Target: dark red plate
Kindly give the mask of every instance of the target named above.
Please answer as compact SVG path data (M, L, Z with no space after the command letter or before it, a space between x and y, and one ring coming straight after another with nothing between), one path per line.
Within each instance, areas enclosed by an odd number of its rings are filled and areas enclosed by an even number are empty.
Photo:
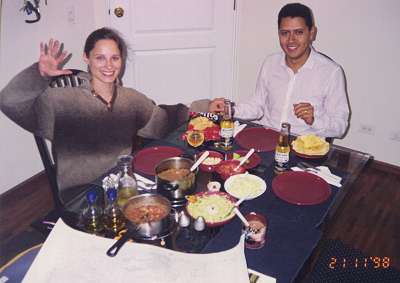
M254 152L250 157L246 163L242 166L247 169L251 169L254 168L260 164L261 160L260 156L256 153ZM247 154L248 150L237 150L233 152L236 153L243 157ZM229 153L228 156L229 159L233 159L233 153Z
M248 149L254 148L257 152L268 151L273 151L275 148L278 141L279 136L278 132L271 129L259 128L245 128L235 137L235 141L243 148Z
M331 189L329 185L326 181L319 177L313 174L305 172L298 172L288 171L290 172L285 172L275 177L272 182L272 190L279 198L292 204L301 205L312 205L319 204L323 202L328 199L331 193Z
M132 163L133 163L133 167L135 171L139 171L145 174L151 175L155 175L155 167L163 160L168 158L180 156L184 152L180 149L175 147L165 146L157 146L155 147L151 147L145 148L137 152L134 157Z

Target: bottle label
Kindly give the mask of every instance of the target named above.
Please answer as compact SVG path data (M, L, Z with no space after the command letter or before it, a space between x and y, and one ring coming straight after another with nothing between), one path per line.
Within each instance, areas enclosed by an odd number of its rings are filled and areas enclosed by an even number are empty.
M287 152L288 153L275 152L275 161L279 164L284 164L289 162L289 153Z
M233 137L233 135L234 129L232 128L221 128L220 134L222 138L229 138Z

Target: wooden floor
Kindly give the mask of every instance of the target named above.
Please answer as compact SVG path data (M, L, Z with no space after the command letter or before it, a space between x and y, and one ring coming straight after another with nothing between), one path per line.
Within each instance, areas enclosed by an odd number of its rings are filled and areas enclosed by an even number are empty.
M393 265L400 270L400 171L398 167L385 166L378 162L372 162L364 171L351 190L324 232L324 239L338 239L350 247L358 249L369 255L390 257ZM21 231L28 228L31 222L51 208L50 190L44 174L39 174L32 181L24 183L24 195L16 194L16 196L0 196L0 223L1 227L0 240L5 246L9 242L15 243L15 236ZM317 247L310 260L305 273L296 281L301 282L306 282L307 275L317 261L321 247ZM21 202L21 200L27 192L31 192L29 201ZM4 260L14 255L1 253ZM10 211L9 204L19 203L19 205L13 205ZM18 247L15 247L14 251L18 251Z
M360 250L366 255L371 256L386 257L390 258L391 265L400 271L400 173L398 167L387 167L375 162L371 162L353 186L331 221L324 231L323 238L342 241L346 246ZM318 245L303 272L296 282L301 283L307 282L307 276L318 261L322 246Z

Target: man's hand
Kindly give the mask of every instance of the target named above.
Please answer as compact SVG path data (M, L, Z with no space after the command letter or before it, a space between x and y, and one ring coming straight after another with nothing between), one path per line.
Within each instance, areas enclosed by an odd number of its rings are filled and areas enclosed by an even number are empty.
M38 65L41 76L46 77L50 77L70 74L73 73L69 70L62 70L61 67L62 64L66 58L68 53L67 51L63 51L60 42L57 40L50 39L48 44L40 43L40 54L39 61Z
M296 117L304 120L306 124L311 125L313 124L314 120L314 110L313 106L309 103L303 102L300 103L292 105L294 106L294 113L296 116Z
M208 109L209 112L213 112L214 113L219 112L223 112L224 110L224 98L216 98L210 102Z

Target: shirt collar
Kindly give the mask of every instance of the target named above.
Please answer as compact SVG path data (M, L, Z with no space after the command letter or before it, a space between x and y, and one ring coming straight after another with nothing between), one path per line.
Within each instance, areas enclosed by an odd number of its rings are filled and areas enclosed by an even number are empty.
M315 63L315 60L316 52L312 46L311 45L311 49L310 54L305 63L299 70L300 72L302 68L306 69L312 69ZM282 50L281 54L282 54L280 62L281 66L284 66L285 68L289 68L286 63L285 56L285 54Z

